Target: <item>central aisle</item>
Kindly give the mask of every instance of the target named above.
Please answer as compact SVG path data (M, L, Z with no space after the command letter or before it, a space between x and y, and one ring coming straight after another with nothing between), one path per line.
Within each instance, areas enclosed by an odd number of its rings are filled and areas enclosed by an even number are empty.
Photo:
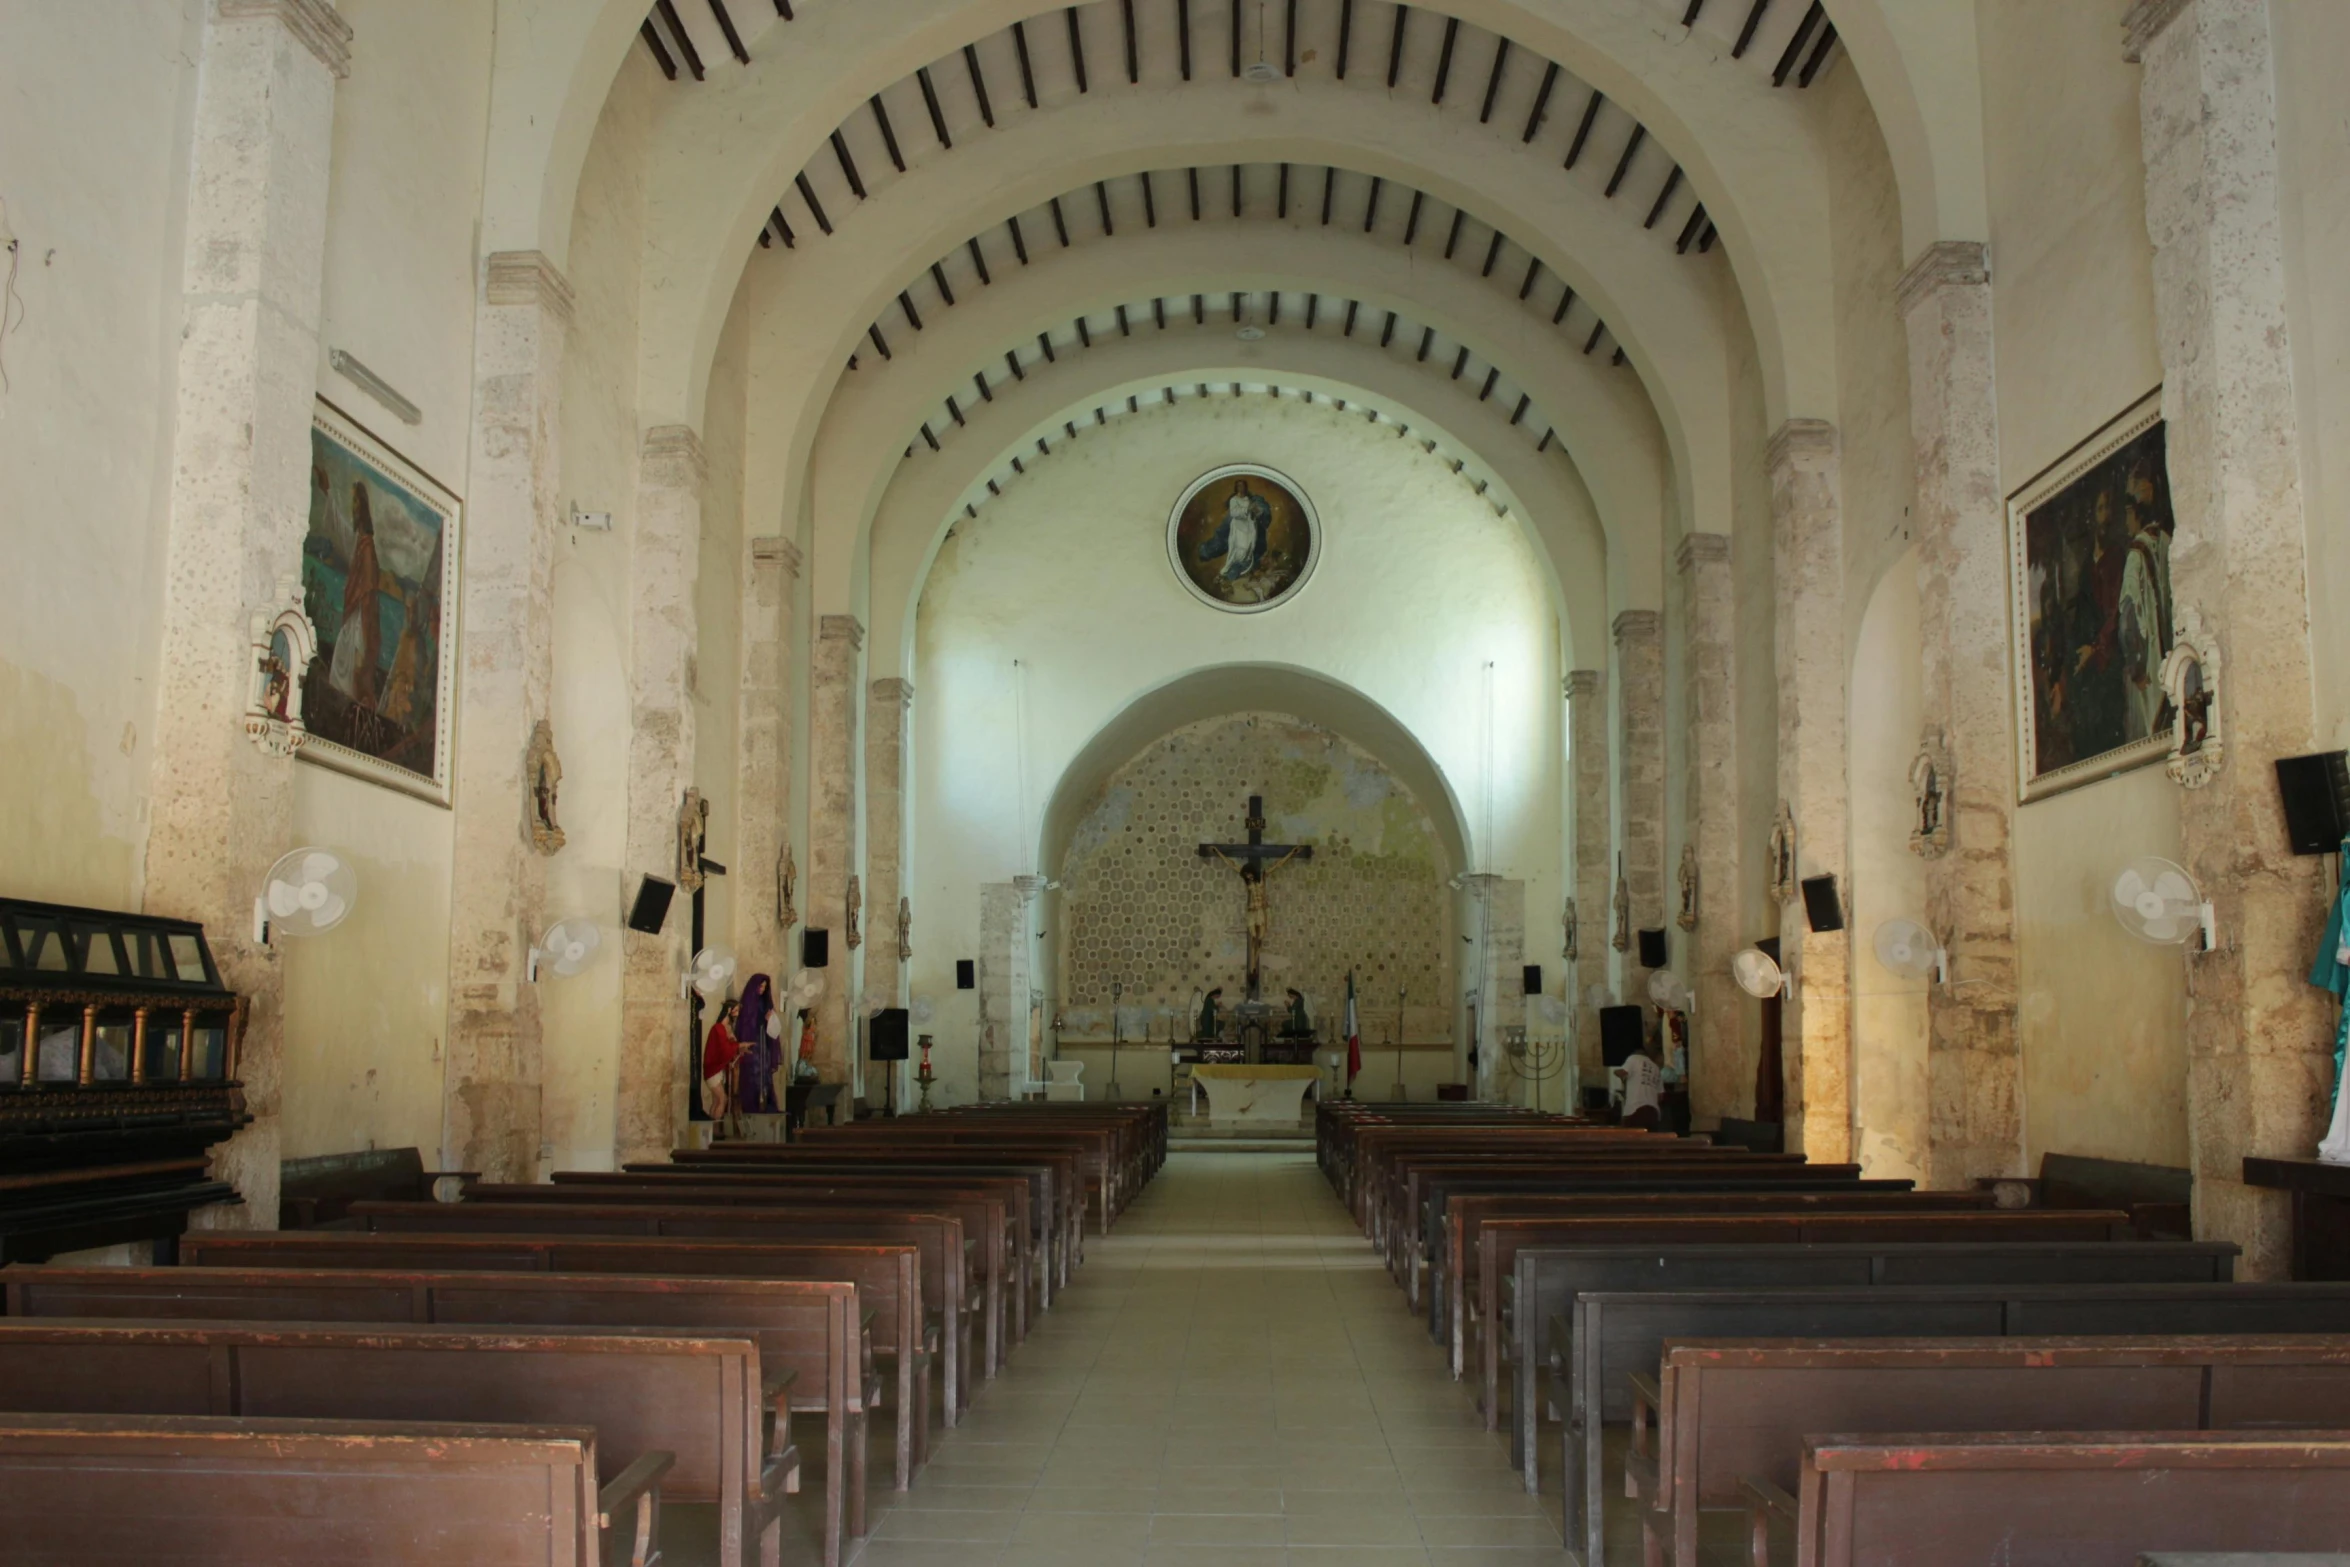
M1311 1154L1176 1153L1111 1236L1089 1238L1087 1262L958 1430L945 1436L910 1494L894 1494L877 1467L876 1520L856 1567L1106 1567L1442 1564L1446 1567L1556 1567L1564 1560L1557 1525L1508 1467L1504 1438L1483 1432L1470 1401L1314 1165Z

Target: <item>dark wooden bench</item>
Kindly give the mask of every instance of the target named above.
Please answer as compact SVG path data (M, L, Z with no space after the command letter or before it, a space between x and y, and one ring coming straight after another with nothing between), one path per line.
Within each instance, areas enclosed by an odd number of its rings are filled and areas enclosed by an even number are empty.
M2037 1178L1994 1177L1977 1180L1977 1187L1994 1192L2003 1206L2117 1209L2129 1213L2142 1238L2150 1239L2187 1239L2191 1233L2192 1171L2182 1168L2055 1153L2044 1154Z
M943 1317L924 1306L921 1250L910 1244L801 1245L694 1240L331 1231L307 1232L207 1232L182 1252L190 1265L230 1268L529 1272L695 1278L732 1277L844 1281L856 1285L860 1306L875 1322L871 1351L895 1381L897 1489L905 1490L928 1458L929 1369L940 1357Z
M90 1563L169 1560L176 1567L307 1567L314 1563L364 1562L389 1567L601 1567L654 1560L660 1479L669 1455L651 1451L599 1490L596 1434L591 1428L504 1424L359 1422L109 1414L101 1416L0 1415L0 1554L14 1567L86 1567Z
M1987 1561L2026 1567L2130 1567L2144 1551L2323 1551L2350 1541L2350 1432L2320 1431L1814 1435L1806 1439L1797 1517L1806 1567L1851 1567L1898 1558L1903 1567L1974 1567Z
M2350 1337L2026 1337L1804 1341L1698 1340L1669 1342L1654 1380L1635 1375L1632 1444L1625 1460L1625 1495L1634 1502L1642 1525L1645 1561L1698 1567L1700 1511L1749 1511L1758 1491L1797 1492L1805 1435L1925 1424L1940 1432L2111 1430L2185 1431L2332 1426L2350 1416ZM1754 1567L1769 1567L1767 1533L1752 1538Z
M8 1318L117 1318L334 1323L397 1322L454 1327L631 1327L752 1334L766 1379L788 1379L790 1412L819 1416L826 1425L825 1537L836 1546L844 1524L851 1535L865 1534L865 1426L879 1393L855 1285L834 1281L410 1270L378 1263L365 1270L290 1270L185 1266L167 1269L18 1267L0 1270Z
M425 1171L419 1150L411 1147L348 1152L281 1161L279 1227L290 1229L307 1228L342 1219L352 1203L366 1200L431 1201L442 1196L441 1183L453 1180L461 1184L479 1179L478 1171Z
M1573 1299L1579 1294L1777 1288L1846 1288L1970 1284L2012 1285L2134 1283L2227 1284L2239 1249L2231 1243L2096 1242L2076 1245L2025 1242L2010 1244L1817 1245L1519 1248L1505 1282L1504 1314L1515 1393L1512 1402L1512 1461L1520 1466L1528 1494L1539 1492L1538 1423L1544 1404L1539 1390L1546 1367L1557 1366L1563 1386Z
M1570 1525L1583 1536L1593 1567L1601 1561L1606 1427L1631 1423L1633 1376L1653 1377L1668 1341L1775 1338L1817 1340L1952 1337L2350 1333L2350 1286L2203 1284L2006 1285L1993 1284L1577 1294L1571 1306L1572 1321L1552 1326L1553 1346L1563 1346L1563 1364L1552 1367L1552 1395L1564 1418L1563 1486Z
M745 1336L688 1336L645 1330L487 1332L385 1325L360 1328L271 1323L102 1322L49 1319L0 1322L0 1404L25 1414L154 1414L411 1421L504 1421L594 1428L599 1462L618 1477L646 1453L667 1452L676 1460L662 1482L667 1501L716 1504L721 1567L742 1567L754 1553L768 1567L780 1561L781 1494L798 1486L799 1458L789 1441L788 1382L762 1380L757 1343ZM763 1415L772 1409L777 1430L772 1448L763 1435Z
M871 1122L836 1128L811 1128L798 1145L819 1152L886 1151L1056 1153L1076 1159L1089 1211L1104 1235L1145 1177L1138 1172L1132 1154L1123 1154L1114 1129L1074 1126L1065 1130L1008 1125L991 1126L982 1121L958 1122L946 1117L909 1117L876 1129ZM725 1156L722 1148L711 1152Z

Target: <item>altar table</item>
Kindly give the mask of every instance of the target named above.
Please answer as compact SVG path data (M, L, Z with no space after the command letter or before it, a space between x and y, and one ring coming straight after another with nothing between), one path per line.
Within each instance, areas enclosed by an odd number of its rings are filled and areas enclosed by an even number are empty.
M1244 1064L1200 1064L1192 1069L1194 1103L1204 1087L1213 1123L1297 1125L1304 1094L1320 1081L1320 1068L1310 1065Z

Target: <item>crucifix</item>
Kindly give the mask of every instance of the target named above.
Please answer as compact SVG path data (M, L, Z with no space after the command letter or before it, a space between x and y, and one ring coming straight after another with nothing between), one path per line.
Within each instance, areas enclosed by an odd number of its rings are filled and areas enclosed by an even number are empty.
M1259 1001L1261 960L1269 932L1268 874L1294 859L1310 859L1314 851L1310 845L1266 844L1263 840L1265 826L1262 797L1251 795L1246 820L1248 841L1244 844L1202 844L1197 847L1200 858L1216 858L1239 868L1246 894L1247 972L1247 1001Z

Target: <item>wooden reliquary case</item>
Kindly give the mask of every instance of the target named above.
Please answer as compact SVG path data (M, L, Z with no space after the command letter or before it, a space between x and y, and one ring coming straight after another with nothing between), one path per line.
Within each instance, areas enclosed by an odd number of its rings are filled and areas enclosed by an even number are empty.
M209 1176L209 1149L250 1121L236 1069L247 1003L223 983L200 925L185 921L0 898L0 1261L38 1261L59 1253L145 1239L170 1247L194 1208L240 1200L232 1187Z

